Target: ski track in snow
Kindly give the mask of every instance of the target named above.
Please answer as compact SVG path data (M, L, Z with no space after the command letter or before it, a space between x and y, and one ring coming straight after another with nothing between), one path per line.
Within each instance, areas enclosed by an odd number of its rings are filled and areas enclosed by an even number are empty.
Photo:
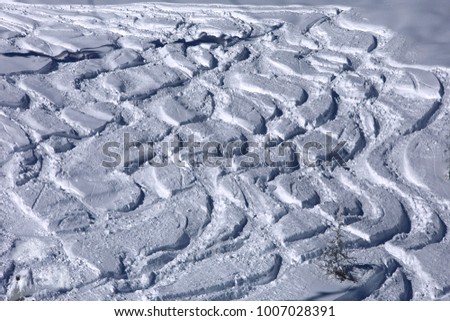
M446 153L449 123L448 72L445 68L404 65L394 62L399 49L394 33L381 27L368 25L347 8L286 6L274 7L141 4L90 8L86 6L32 6L1 4L0 17L0 298L6 296L8 284L18 270L32 269L34 278L34 298L42 300L161 300L218 299L285 300L299 299L402 300L447 298L450 291L449 252L450 194ZM325 142L325 133L331 133L334 142L344 140L347 167L329 166L290 168L281 167L179 168L173 164L162 168L151 167L135 154L126 167L102 168L102 145L110 141L121 142L126 132L133 141L157 143L194 134L198 139L225 142L235 139L259 141L268 133L280 143L289 140L301 145L311 141ZM340 282L323 272L323 253L332 240L336 212L342 212L344 240L355 259L355 282ZM314 157L321 159L327 155L319 152Z

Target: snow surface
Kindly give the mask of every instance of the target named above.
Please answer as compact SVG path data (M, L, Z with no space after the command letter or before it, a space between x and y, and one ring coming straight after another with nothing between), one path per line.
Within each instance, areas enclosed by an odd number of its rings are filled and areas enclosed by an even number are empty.
M369 24L359 12L340 6L246 6L141 4L106 7L0 4L0 298L50 300L188 300L193 299L298 300L307 299L378 300L445 299L449 297L450 279L447 227L450 223L450 181L448 175L449 69L434 62L414 64L401 60L406 44L388 28ZM308 142L347 141L342 154L347 166L332 164L310 167L291 168L283 165L248 167L238 161L246 157L236 152L230 167L210 167L203 164L181 168L173 164L163 167L150 166L140 154L134 153L126 163L114 168L102 166L104 143L121 142L127 134L133 141L154 142L159 149L165 142L192 135L203 141L229 142L235 139L260 142L267 133L276 138L278 145L290 140L300 147ZM335 240L335 226L342 222L342 242L353 258L353 280L340 281L324 271L325 252ZM318 150L310 155L316 162L328 158L330 152Z
M450 41L450 21L449 17L450 3L446 0L356 0L234 0L148 0L8 0L17 2L43 4L86 4L103 5L148 2L213 4L242 5L274 5L278 6L297 5L322 6L327 5L352 8L370 24L384 26L398 33L408 45L403 47L397 58L407 62L428 65L444 65L450 68Z

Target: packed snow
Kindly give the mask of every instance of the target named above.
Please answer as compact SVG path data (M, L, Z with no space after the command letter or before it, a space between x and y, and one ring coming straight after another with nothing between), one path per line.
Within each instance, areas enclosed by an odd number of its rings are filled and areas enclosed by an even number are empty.
M401 58L406 42L389 28L368 23L361 13L346 6L255 6L145 3L105 6L0 4L0 299L11 300L412 300L449 299L450 287L450 242L446 229L450 223L449 122L449 68L432 61L415 64ZM187 153L187 149L163 154L171 143L193 140L210 146L210 163L201 160L202 153ZM271 147L284 150L283 159L266 162L248 149L265 143L269 136ZM333 249L343 253L345 272L333 258ZM227 148L234 142L244 142L248 148ZM306 155L292 146L310 147ZM221 156L226 162L212 162ZM159 156L149 156L149 148Z

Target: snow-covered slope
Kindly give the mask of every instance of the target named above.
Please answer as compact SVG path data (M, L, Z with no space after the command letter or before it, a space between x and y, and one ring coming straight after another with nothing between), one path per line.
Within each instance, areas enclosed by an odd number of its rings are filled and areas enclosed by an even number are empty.
M446 0L357 0L252 0L155 0L36 0L17 0L17 2L31 3L64 4L88 4L92 5L119 4L143 2L186 3L208 4L212 3L232 5L275 5L279 6L296 5L325 6L323 5L350 7L371 24L385 26L398 33L408 44L398 58L410 62L426 65L444 65L450 68L450 59L448 53L450 49L450 21L449 17L450 3Z
M331 7L258 7L248 6L143 4L101 7L71 6L29 6L1 4L0 21L0 296L20 292L15 277L27 273L35 299L85 300L108 299L361 299L394 300L447 298L450 287L448 227L450 199L447 146L449 122L448 69L441 67L425 67L397 62L404 44L387 28L370 25L350 9ZM261 143L269 135L292 156L293 146L315 146L309 155L319 166L288 166L284 163L248 165L246 152L218 151L215 156L232 155L230 166L212 166L202 162L181 168L172 163L163 167L153 166L136 150L117 166L105 166L105 143L123 146L126 139L144 144L152 141L157 152L163 151L165 142L186 141L192 134L199 142L227 143L234 140ZM340 281L326 272L329 249L337 240L351 256L351 280ZM326 163L338 142L347 142L339 154L347 164ZM332 149L317 148L329 142Z

